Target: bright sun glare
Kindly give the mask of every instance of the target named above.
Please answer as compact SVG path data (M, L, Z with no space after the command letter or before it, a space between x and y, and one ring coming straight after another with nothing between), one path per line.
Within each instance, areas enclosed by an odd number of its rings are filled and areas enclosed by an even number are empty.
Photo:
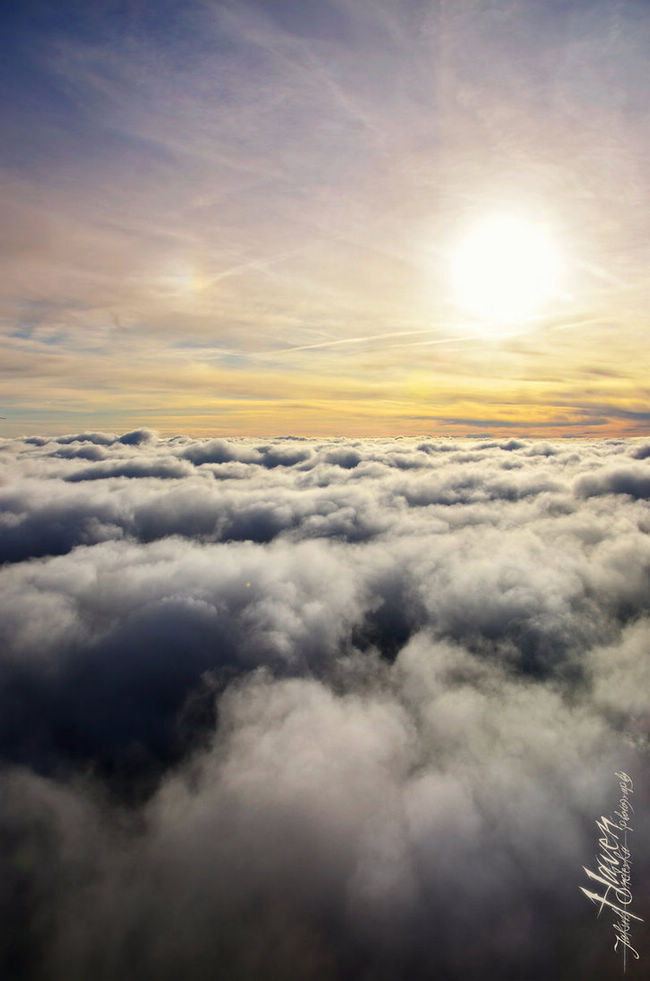
M559 252L544 226L531 220L508 215L494 215L471 228L458 244L451 257L451 278L458 305L481 320L508 325L525 322L543 313L551 300L557 295L562 272L562 262Z

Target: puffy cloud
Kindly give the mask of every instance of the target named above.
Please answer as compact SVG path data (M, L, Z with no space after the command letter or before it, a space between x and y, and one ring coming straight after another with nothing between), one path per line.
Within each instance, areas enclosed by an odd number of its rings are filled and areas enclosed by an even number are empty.
M119 442L125 445L130 445L139 446L156 441L158 436L155 431L145 428L140 428L126 433L119 437Z
M650 443L646 442L639 445L632 451L632 456L636 459L642 460L650 457Z
M75 482L91 480L100 480L111 477L125 477L129 478L152 477L165 479L182 477L188 475L191 471L191 467L174 458L162 458L151 463L136 460L118 463L99 463L78 471L65 478L68 482Z
M618 795L614 770L624 768L635 779L634 886L636 912L645 915L650 794L648 674L650 523L641 494L648 467L635 442L202 440L164 439L137 431L124 437L96 435L5 442L1 460L0 677L0 780L2 965L6 976L32 978L230 978L367 979L612 977L614 936L580 894L581 865L594 866L597 817L611 812ZM642 929L632 939L645 952Z
M78 434L64 435L57 438L56 442L64 445L79 442L87 442L107 446L116 442L117 438L114 434L110 434L98 432L84 432Z
M600 473L584 476L578 481L577 492L587 497L606 494L622 494L645 499L650 498L650 474L646 468L631 466L623 468L613 468Z

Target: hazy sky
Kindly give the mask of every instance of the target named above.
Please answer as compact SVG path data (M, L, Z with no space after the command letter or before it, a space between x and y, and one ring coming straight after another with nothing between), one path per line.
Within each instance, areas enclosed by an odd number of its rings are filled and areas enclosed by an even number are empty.
M650 7L640 0L518 0L286 0L25 2L4 7L0 44L2 125L0 181L2 424L7 434L152 425L164 431L225 434L419 434L423 433L640 434L648 431L648 240L650 101ZM539 303L504 324L458 293L450 269L459 246L491 217L515 216L527 230L543 230L561 274ZM513 289L533 274L511 254Z

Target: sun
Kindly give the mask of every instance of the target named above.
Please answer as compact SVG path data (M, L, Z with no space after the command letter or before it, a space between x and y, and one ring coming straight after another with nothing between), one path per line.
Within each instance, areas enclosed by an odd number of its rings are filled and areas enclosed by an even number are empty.
M545 226L533 220L508 214L499 214L484 219L468 230L452 252L450 275L456 302L461 308L478 319L498 325L522 324L543 314L558 294L563 272L563 264L560 252Z

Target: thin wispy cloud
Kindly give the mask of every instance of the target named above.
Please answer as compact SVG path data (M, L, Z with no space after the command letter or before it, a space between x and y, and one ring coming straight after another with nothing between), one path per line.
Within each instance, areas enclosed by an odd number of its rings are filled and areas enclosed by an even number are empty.
M116 402L93 395L107 353L116 360L114 387L127 404L138 399L137 363L160 375L159 386L173 402L173 384L163 380L165 359L188 343L196 346L194 428L202 428L213 379L199 380L209 344L250 360L238 366L241 395L257 386L256 373L270 371L266 352L293 352L292 368L282 367L284 388L291 394L297 377L317 373L323 382L363 375L394 403L400 389L413 388L411 356L388 344L394 332L447 330L453 340L466 316L450 286L448 264L460 228L492 211L515 210L551 224L569 264L564 291L541 317L572 323L580 337L560 362L535 318L513 325L536 334L540 377L552 366L571 387L585 345L621 362L641 385L636 351L647 342L637 328L646 299L643 220L649 190L639 162L648 128L647 108L637 94L644 89L648 19L638 5L621 10L602 0L574 10L558 5L480 3L467 10L437 3L261 4L252 2L142 6L131 9L26 6L7 21L6 139L0 163L4 187L3 346L35 388L51 363L51 352L61 352L57 399L69 403L71 379L87 425L97 425ZM509 375L500 332L487 317L475 335L495 373ZM435 335L420 350L434 386L444 378ZM643 410L638 391L614 392L601 388L602 404ZM370 370L354 338L383 337L386 348ZM26 396L12 392L12 417L18 433L30 419ZM544 397L523 354L530 405ZM232 431L254 433L253 421L232 416ZM463 345L454 347L456 368L472 370ZM594 338L586 321L592 318L611 326ZM268 424L283 430L283 416L269 407ZM354 425L355 409L339 420L343 431ZM584 394L576 386L573 412L578 417ZM324 397L332 412L338 412L334 388ZM621 416L610 414L609 430L621 431ZM368 429L379 434L386 423L377 417ZM504 411L516 392L504 390Z

